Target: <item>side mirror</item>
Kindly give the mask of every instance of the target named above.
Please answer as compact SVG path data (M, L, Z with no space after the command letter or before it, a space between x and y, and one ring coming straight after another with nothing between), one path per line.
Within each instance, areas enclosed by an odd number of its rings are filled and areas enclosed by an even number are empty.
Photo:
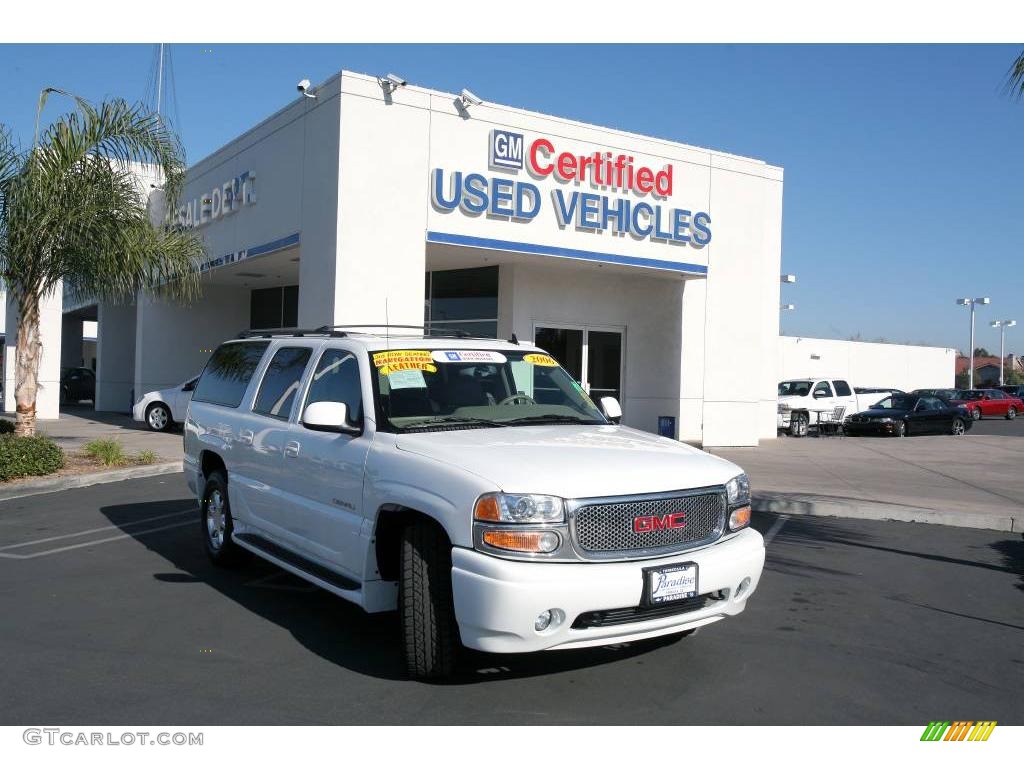
M616 398L609 396L600 398L600 407L605 416L613 423L619 423L622 416L622 410L620 405Z
M185 383L182 387L182 391L186 392L190 392L194 390L196 386L198 379L196 379Z
M313 403L307 406L302 417L302 424L308 429L316 431L340 433L354 435L362 434L362 425L353 425L348 423L348 411L346 403L321 401Z
M818 390L813 393L813 399L819 399L824 398L829 396L826 392Z

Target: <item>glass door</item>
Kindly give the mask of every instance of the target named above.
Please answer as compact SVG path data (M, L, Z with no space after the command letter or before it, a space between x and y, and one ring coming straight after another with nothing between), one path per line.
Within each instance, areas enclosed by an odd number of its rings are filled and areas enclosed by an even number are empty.
M574 327L537 325L535 329L535 343L553 355L563 366L584 388L598 405L602 397L611 396L622 402L623 330L617 329L583 326Z

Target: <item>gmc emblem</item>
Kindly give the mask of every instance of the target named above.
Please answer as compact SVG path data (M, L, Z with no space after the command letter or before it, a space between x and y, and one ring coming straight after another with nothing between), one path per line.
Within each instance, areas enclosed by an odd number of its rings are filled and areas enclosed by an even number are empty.
M685 527L685 512L678 512L661 516L642 516L634 518L633 523L633 531L637 533L642 533L665 529L680 529Z

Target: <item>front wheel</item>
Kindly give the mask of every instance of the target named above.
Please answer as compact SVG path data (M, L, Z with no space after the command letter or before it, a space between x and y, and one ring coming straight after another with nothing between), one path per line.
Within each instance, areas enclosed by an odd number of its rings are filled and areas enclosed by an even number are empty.
M407 671L411 677L422 679L445 677L454 672L457 650L460 643L455 616L451 577L451 545L443 531L435 523L417 522L405 528L402 535L400 558L399 606Z
M808 429L808 415L801 413L794 413L791 417L791 422L789 430L790 435L794 437L803 437L807 435Z
M980 408L976 407L971 410L971 416L973 420L980 420L982 417L982 413Z
M1017 415L1017 411L1014 406L1010 406L1007 411L1006 416L1006 420L1014 420Z
M956 436L961 436L965 434L966 428L965 424L963 420L959 418L955 418L952 423L951 433Z
M894 425L894 436L900 438L905 437L907 433L907 428L906 423L901 420L897 420Z
M172 423L172 421L169 409L163 403L156 403L149 406L146 412L146 421L149 427L154 431L164 431L168 429Z

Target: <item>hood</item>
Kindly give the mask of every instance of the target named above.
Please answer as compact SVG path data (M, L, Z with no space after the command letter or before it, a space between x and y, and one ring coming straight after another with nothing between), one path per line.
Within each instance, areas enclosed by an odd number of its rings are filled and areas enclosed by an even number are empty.
M723 484L742 470L730 462L679 442L619 425L540 425L530 426L460 430L396 435L397 449L418 454L464 469L488 480L506 492L551 494L567 498L579 498L660 492Z
M867 409L854 415L860 417L876 418L881 417L902 418L908 415L910 411L906 409L896 409L892 408L884 409Z
M779 404L790 403L796 401L800 401L810 399L810 394L801 396L799 395L779 395L777 399Z

